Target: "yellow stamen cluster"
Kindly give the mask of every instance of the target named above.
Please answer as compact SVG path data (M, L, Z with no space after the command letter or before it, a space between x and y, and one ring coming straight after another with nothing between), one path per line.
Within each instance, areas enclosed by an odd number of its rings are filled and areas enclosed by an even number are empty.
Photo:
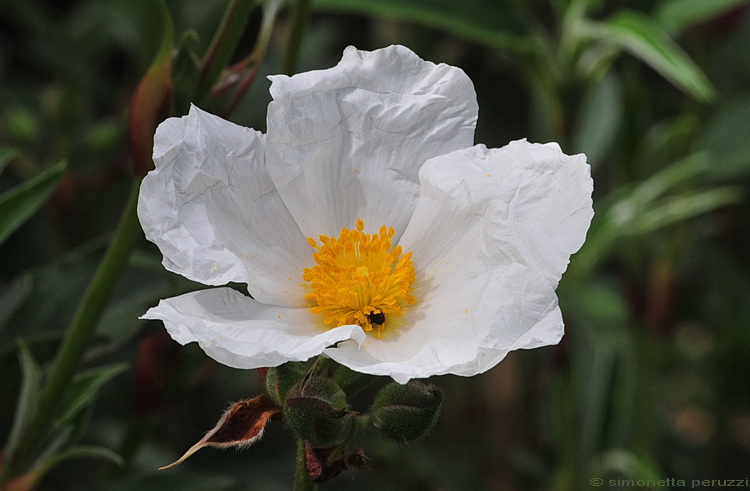
M356 223L356 230L342 229L338 239L320 235L321 246L312 238L307 239L316 252L312 255L318 265L303 270L303 277L311 292L305 296L313 313L322 314L324 323L333 327L356 324L368 331L376 330L377 338L381 337L386 325L402 315L402 306L417 302L411 294L415 271L411 258L411 252L403 254L401 246L391 247L394 229L382 226L377 234L364 234L364 222L359 218Z

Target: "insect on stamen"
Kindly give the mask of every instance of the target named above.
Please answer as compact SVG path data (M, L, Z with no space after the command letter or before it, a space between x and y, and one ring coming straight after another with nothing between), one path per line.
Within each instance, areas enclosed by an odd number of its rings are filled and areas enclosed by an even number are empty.
M385 323L385 315L381 312L377 313L372 313L367 315L367 317L371 324L377 325L381 325Z

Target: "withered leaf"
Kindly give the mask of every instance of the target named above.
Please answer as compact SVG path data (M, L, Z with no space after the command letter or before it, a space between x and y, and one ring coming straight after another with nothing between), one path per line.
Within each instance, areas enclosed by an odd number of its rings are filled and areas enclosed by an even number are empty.
M269 420L274 416L281 413L282 408L278 405L265 393L254 398L234 403L223 414L214 428L207 433L200 441L195 444L181 457L171 464L160 468L161 470L170 468L182 463L200 449L206 447L227 448L231 447L244 448L253 444L261 438L265 427Z
M313 482L320 483L330 480L337 476L342 472L348 469L362 469L366 468L365 457L361 449L355 449L351 454L347 454L341 447L321 448L313 448L309 442L305 442L305 463L308 474Z

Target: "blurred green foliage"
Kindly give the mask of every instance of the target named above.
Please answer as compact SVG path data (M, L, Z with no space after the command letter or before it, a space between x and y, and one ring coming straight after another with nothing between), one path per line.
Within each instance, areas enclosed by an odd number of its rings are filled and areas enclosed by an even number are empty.
M370 50L394 43L407 45L426 59L462 67L475 82L481 111L476 140L494 148L516 138L559 141L567 152L586 152L594 172L596 216L584 248L574 256L558 290L568 332L560 346L513 354L489 373L469 379L442 377L435 381L444 389L443 415L430 439L404 448L368 440L369 469L326 485L331 489L589 489L589 479L745 479L750 465L750 254L750 213L746 192L750 176L750 5L744 0L503 0L425 1L314 0L297 61L299 71L333 66L346 44ZM165 31L159 2L144 0L3 1L0 10L0 362L2 400L18 402L0 405L0 438L11 452L59 345L126 202L132 176L133 149L128 139L127 106L163 42ZM248 397L263 390L257 374L219 367L194 346L182 348L170 340L158 323L146 324L136 318L159 299L196 287L162 269L157 248L141 240L132 255L61 404L52 439L39 455L40 489L287 489L293 473L294 449L281 425L270 428L263 441L241 454L205 450L177 469L157 473L155 469L174 460L211 427L227 402ZM221 51L216 57L254 85L234 108L233 121L263 130L268 86L264 75L282 70L285 34L293 15L274 1L253 9L249 1L232 33L238 49ZM176 35L172 63L176 114L195 98L205 98L220 73L213 64L198 71L229 1L173 0L165 2ZM263 19L272 24L265 55L252 57ZM212 111L229 105L221 97L206 99Z

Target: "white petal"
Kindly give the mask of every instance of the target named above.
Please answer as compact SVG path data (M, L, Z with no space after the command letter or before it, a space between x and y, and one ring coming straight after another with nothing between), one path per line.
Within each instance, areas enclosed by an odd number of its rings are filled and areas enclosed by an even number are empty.
M518 262L531 266L556 286L569 261L569 257L582 246L593 215L592 199L593 183L584 155L566 156L555 142L543 145L520 140L499 149L488 149L481 145L434 158L420 171L421 189L420 201L401 243L405 250L413 250L415 263L419 269L441 259L453 245L456 236L478 219L482 219L484 224L481 232L486 255L503 258L505 263Z
M352 47L347 48L340 63L333 69L303 73L292 77L272 76L271 93L274 99L268 110L268 158L271 175L282 197L306 236L317 238L320 233L337 237L342 227L352 228L357 218L363 218L368 230L376 230L383 224L394 227L398 239L417 201L419 168L429 158L471 145L478 111L473 85L464 72L457 68L423 61L408 49L400 45L371 52L359 51Z
M369 338L359 351L354 343L343 343L326 351L329 356L357 371L391 376L402 384L410 378L450 373L469 376L484 372L495 365L511 350L558 343L563 333L563 324L554 290L571 253L580 248L591 218L591 179L583 157L565 157L555 145L532 145L526 142L515 142L504 149L490 151L483 147L475 147L433 159L422 169L420 201L400 243L406 251L412 251L418 277L414 293L419 303L404 315L405 325L396 333L379 340Z
M155 136L154 159L157 168L148 174L142 183L138 213L147 238L158 245L164 256L164 264L167 269L206 284L217 285L231 281L247 283L249 291L260 302L299 307L304 305L301 278L302 268L311 261L311 249L275 189L266 169L264 137L259 133L236 125L192 107L188 117L171 118L160 125Z
M158 306L150 309L142 319L162 319L171 337L181 344L196 342L210 357L227 366L246 369L277 366L289 361L303 361L319 354L327 347L344 340L352 339L354 343L361 343L365 336L360 326L344 326L332 329L320 327L319 322L307 308L286 308L264 305L230 288L215 288L190 293L160 301Z
M492 368L511 350L548 345L558 343L563 333L563 324L553 287L544 278L528 267L519 264L493 265L479 256L465 253L476 249L477 244L471 235L466 235L446 260L432 269L430 278L422 279L416 293L419 303L404 315L407 325L392 333L386 333L380 341L370 336L359 349L358 344L347 342L326 350L328 356L356 371L380 375L388 375L398 382L404 383L411 379L446 374L472 376Z

